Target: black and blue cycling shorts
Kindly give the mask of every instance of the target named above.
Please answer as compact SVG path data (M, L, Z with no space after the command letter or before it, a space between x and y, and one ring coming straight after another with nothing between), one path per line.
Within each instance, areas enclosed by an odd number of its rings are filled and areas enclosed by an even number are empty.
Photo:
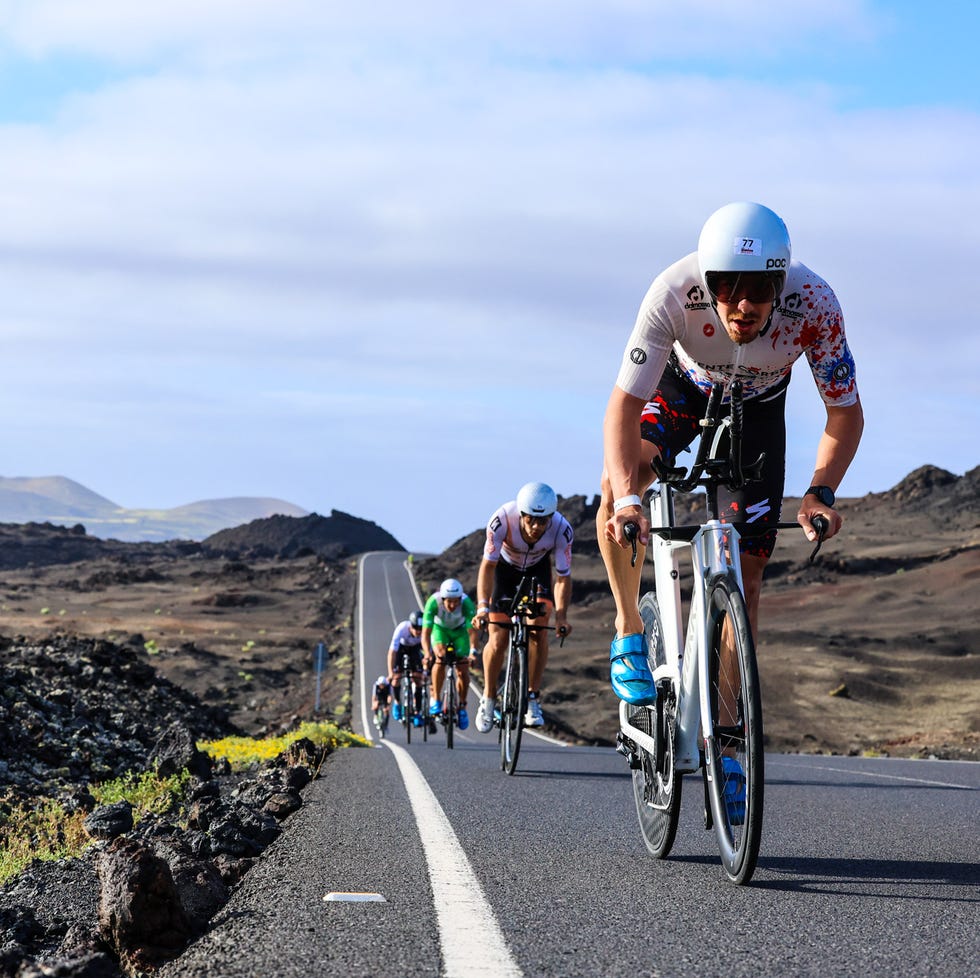
M718 496L721 519L725 522L749 523L754 529L779 522L784 488L786 443L785 410L787 380L776 390L771 390L754 399L744 401L742 455L744 464L752 464L763 451L765 456L761 480L750 483L733 493L723 487L719 488ZM695 439L701 430L699 423L706 411L707 395L680 373L673 358L665 369L657 389L644 409L641 421L641 439L657 447L666 464L673 466L685 464L678 457ZM773 529L757 534L746 528L740 541L742 553L769 558L774 548L777 531Z

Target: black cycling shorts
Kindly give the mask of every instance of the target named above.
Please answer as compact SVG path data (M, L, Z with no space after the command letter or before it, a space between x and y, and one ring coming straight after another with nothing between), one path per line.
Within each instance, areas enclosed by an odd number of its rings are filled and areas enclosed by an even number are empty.
M785 416L785 398L788 381L776 391L769 391L757 398L744 401L742 457L745 464L752 464L763 451L766 456L760 481L750 483L734 494L720 486L718 496L722 521L756 524L760 527L779 521L784 490L786 441ZM692 443L700 431L699 422L704 416L708 397L669 363L653 396L644 409L641 421L641 438L657 447L666 463L675 467L678 454ZM740 543L742 553L769 558L774 548L777 530L772 529L760 535L743 534Z
M393 673L399 674L402 668L403 654L407 651L409 659L409 672L418 672L422 671L422 650L421 645L407 645L401 642L395 654Z
M495 567L493 591L490 602L491 611L509 614L521 580L526 575L531 575L535 583L541 586L540 597L552 601L551 578L551 557L547 555L535 564L522 570L502 559L497 562Z

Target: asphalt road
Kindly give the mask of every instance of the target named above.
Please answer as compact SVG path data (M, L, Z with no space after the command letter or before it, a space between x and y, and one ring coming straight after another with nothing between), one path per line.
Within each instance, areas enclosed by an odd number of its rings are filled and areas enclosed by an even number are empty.
M542 976L642 975L647 976L973 976L980 958L980 764L796 755L767 755L766 825L758 867L750 887L736 887L725 881L712 835L701 828L701 780L688 776L681 825L671 858L660 863L648 855L638 830L626 762L612 750L565 747L526 735L516 776L501 773L496 734L460 733L451 752L442 734L405 746L403 730L392 724L388 739L373 750L345 750L331 757L282 837L249 873L213 926L164 976ZM373 554L362 557L358 634L363 657L358 674L362 701L379 671L392 628L418 604L403 554ZM357 723L367 726L367 704Z

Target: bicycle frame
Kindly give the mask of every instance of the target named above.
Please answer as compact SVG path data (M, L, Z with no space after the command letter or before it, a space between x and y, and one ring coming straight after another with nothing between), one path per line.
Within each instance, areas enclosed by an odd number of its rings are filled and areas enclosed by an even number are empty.
M782 528L785 524L722 523L717 499L721 485L732 491L760 478L765 454L746 467L741 460L742 384L736 379L730 385L730 411L725 419L718 416L723 394L721 383L713 384L692 469L671 467L658 457L651 461L660 485L650 492L651 555L655 574L655 593L641 597L639 604L657 696L655 704L642 707L621 702L618 748L630 761L637 814L648 850L658 858L665 858L673 845L680 811L682 775L703 769L705 829L714 828L727 878L739 885L749 882L755 869L762 834L765 783L761 691L749 613L744 596L740 554L740 532L744 535ZM699 525L675 525L673 491L690 492L699 486L705 489L706 520ZM686 634L683 626L678 551L690 547L693 575ZM636 559L639 524L628 521L622 528ZM827 531L827 520L815 515L810 522L820 539ZM728 431L728 453L722 451L722 436Z
M711 743L712 734L707 685L699 682L707 667L708 619L706 605L707 583L715 574L732 572L741 588L742 580L739 556L739 534L734 526L710 518L692 534L679 528L671 529L673 519L672 488L667 484L651 490L651 542L657 598L660 609L666 662L654 669L655 682L668 677L673 685L678 704L675 751L675 766L681 774L696 771L700 766L700 740ZM680 582L679 551L686 548L691 550L693 577L690 609L683 650L680 643L684 630ZM657 746L652 737L629 722L630 705L620 700L620 726L623 734L649 751L656 752Z

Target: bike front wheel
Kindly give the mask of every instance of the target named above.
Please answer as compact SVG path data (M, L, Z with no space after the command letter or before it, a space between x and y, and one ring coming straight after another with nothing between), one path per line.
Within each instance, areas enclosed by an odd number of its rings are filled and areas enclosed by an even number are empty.
M501 703L501 767L509 775L513 775L516 768L520 748L528 697L527 656L526 646L519 640L511 638L505 669L503 692Z
M705 762L712 816L724 868L729 879L737 884L747 884L753 875L760 848L763 818L764 790L764 761L761 693L753 639L744 598L734 576L730 573L716 576L708 585L708 645L707 676L712 735L705 740Z
M428 679L426 678L423 682L421 693L419 697L420 707L419 711L422 721L423 741L427 743L430 727L433 722L430 716L430 698L428 690Z
M674 753L676 709L676 697L671 680L664 680L658 686L658 698L654 707L630 707L630 722L651 737L657 743L657 751L651 752L637 745L632 776L635 803L641 832L648 850L657 858L666 858L674 844L679 818L683 776L675 770ZM648 664L652 672L666 661L662 622L655 593L649 592L642 597L639 606L648 648Z
M411 678L406 674L401 678L399 699L402 712L402 721L406 734L406 742L411 743L412 721L413 709L414 705Z
M457 715L457 699L456 678L453 670L448 670L444 692L443 707L445 712L447 749L453 749L454 731Z

